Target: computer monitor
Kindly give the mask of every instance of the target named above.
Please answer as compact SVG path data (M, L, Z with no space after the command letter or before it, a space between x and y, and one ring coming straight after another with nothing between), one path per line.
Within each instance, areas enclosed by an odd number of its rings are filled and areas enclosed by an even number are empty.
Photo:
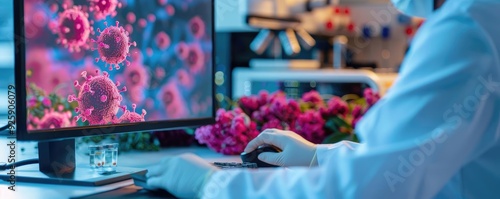
M17 132L18 140L32 140L39 141L39 169L43 173L42 179L22 178L18 175L18 179L34 182L46 181L85 185L96 185L124 179L128 175L111 174L107 177L88 173L88 169L83 170L74 164L75 137L190 127L213 123L215 115L214 84L214 19L214 0L22 0L14 2L16 46L15 69L17 93ZM121 173L126 174L134 171L128 170Z

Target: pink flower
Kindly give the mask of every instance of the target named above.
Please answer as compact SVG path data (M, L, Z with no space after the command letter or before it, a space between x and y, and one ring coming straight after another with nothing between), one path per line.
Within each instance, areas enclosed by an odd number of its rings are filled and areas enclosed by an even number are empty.
M294 120L300 113L300 109L299 104L294 100L289 100L288 102L286 98L280 98L282 97L278 98L274 98L276 99L271 103L270 108L270 113L282 121L286 122L290 122Z
M268 101L268 103L273 103L275 100L286 99L286 93L282 91L278 91L274 93L269 96Z
M240 109L236 109L232 111L227 111L223 109L219 109L217 112L216 123L212 125L205 126L198 128L195 132L195 138L202 144L207 144L208 147L217 152L228 155L236 155L242 152L250 140L254 139L259 133L257 130L255 122L251 121L245 113Z
M358 105L356 105L353 109L351 114L353 118L352 125L352 126L354 129L357 123L362 117L364 113L363 109L364 108Z
M311 103L313 106L313 108L317 108L322 107L324 106L324 102L319 92L313 90L313 91L308 92L303 95L302 97L302 101L309 103Z
M271 128L283 130L286 128L282 125L284 124L278 119L274 118L270 120L263 124L262 128L261 129L262 131L268 129L273 129Z
M347 114L348 110L348 106L346 102L344 101L339 97L332 97L327 103L327 107L323 108L320 109L321 114L326 117L341 115L345 116Z
M295 124L295 132L303 137L307 140L317 144L322 143L322 142L325 138L325 134L324 130L325 120L324 120L319 112L313 110L309 110L299 116Z
M37 97L33 97L29 99L28 103L28 107L33 108L31 107L35 107L38 101L36 98Z
M50 107L52 105L51 101L48 97L44 97L42 101L42 104L47 107Z
M259 92L258 98L258 102L259 106L263 106L267 104L269 99L269 93L267 91L263 90Z
M380 99L380 95L378 93L374 93L372 89L370 88L368 88L364 90L364 98L365 98L368 105L368 107L370 107L374 105Z
M238 106L248 115L252 115L254 111L258 110L260 106L258 97L254 96L245 96L241 98L240 99L238 102Z

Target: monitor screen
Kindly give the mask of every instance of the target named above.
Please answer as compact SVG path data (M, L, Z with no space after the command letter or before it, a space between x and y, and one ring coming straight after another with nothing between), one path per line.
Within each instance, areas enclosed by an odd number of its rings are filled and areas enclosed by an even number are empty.
M129 124L146 125L150 122L163 123L209 118L213 117L213 23L213 0L40 0L24 0L24 41L26 101L26 128L29 134L48 132L52 130L65 129L69 130L83 127L119 125Z

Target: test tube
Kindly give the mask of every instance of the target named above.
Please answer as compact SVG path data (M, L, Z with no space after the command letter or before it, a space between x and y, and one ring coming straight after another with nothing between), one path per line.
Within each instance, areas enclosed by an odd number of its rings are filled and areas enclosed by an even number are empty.
M118 145L117 143L114 143L110 144L106 144L102 147L104 147L104 170L108 172L112 172L116 171L117 163L118 149Z
M89 160L90 168L93 170L98 170L102 168L104 163L104 154L103 147L99 145L92 145L88 147L89 151Z

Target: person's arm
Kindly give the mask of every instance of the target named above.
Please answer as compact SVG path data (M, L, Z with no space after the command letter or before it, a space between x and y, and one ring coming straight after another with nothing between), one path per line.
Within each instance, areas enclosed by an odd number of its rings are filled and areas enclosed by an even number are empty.
M385 97L378 102L358 124L357 132L361 137L363 144L352 150L347 147L341 147L326 154L326 163L314 168L290 168L247 170L229 170L216 172L209 180L202 195L205 198L433 198L463 166L489 149L499 140L500 134L498 123L500 116L499 108L500 72L497 55L478 26L467 17L456 17L427 23L417 37L404 64L398 80Z

